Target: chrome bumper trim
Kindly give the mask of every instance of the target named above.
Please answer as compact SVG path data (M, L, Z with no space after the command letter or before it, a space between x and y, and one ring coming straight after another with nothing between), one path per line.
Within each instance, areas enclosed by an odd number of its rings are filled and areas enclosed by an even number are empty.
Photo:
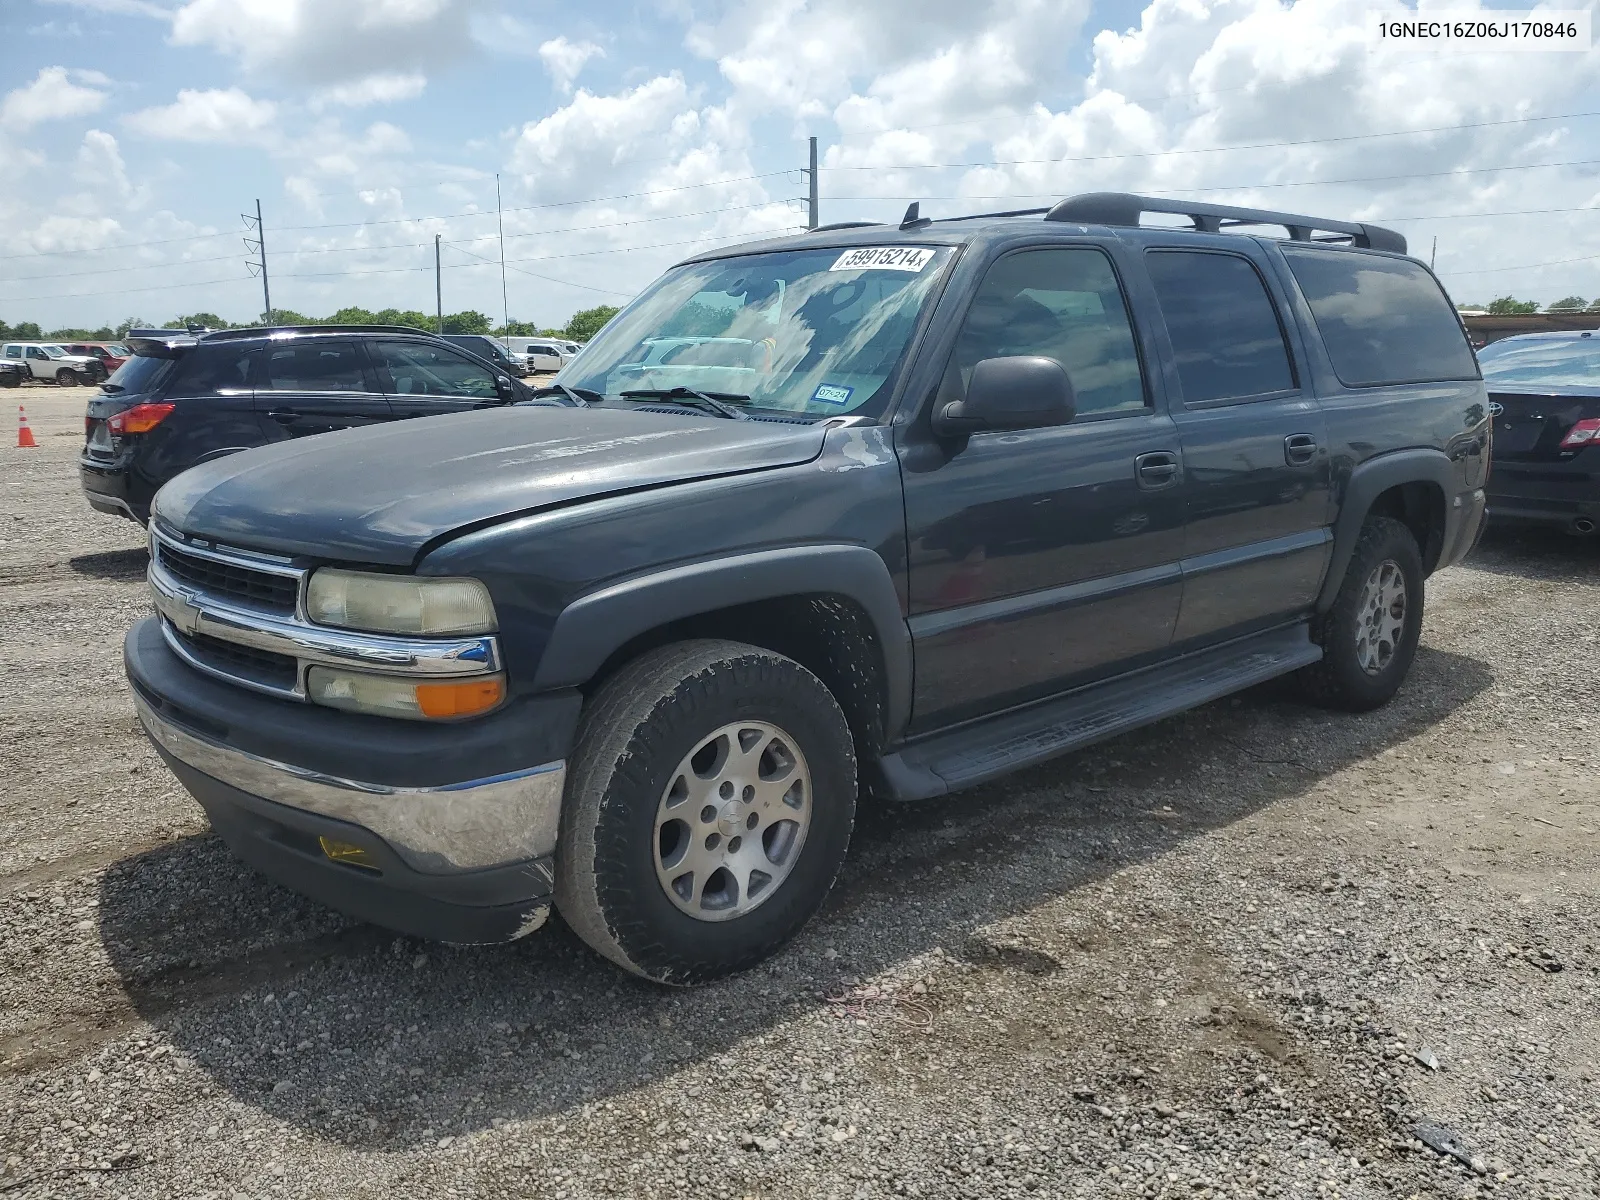
M210 672L271 694L304 698L304 665L360 668L430 678L473 676L500 671L501 663L497 639L492 636L428 639L365 633L309 625L285 617L227 603L175 580L153 557L147 575L153 604L162 617L182 634L201 635L298 660L302 666L292 692L256 684L225 673Z
M485 868L552 856L555 850L565 778L564 759L517 772L438 787L406 788L352 781L258 756L221 743L167 720L135 692L136 712L149 738L174 758L215 779L265 800L362 826L387 842L409 865L421 871L436 873Z

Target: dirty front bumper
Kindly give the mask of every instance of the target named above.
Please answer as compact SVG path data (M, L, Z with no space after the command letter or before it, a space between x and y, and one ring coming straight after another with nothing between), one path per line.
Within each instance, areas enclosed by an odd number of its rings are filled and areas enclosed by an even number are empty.
M576 692L525 698L490 716L462 724L433 726L350 714L251 693L194 671L171 651L154 619L135 625L125 640L125 663L139 718L152 743L237 856L286 886L360 919L433 940L482 943L511 940L537 928L548 917L566 758L581 701Z

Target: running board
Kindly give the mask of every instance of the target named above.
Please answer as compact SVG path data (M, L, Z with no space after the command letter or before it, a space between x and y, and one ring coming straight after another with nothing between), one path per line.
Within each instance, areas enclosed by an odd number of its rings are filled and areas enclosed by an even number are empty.
M1310 640L1308 624L1302 623L1244 638L959 727L912 744L882 758L883 771L896 799L917 800L947 794L1135 729L1319 661L1323 651Z

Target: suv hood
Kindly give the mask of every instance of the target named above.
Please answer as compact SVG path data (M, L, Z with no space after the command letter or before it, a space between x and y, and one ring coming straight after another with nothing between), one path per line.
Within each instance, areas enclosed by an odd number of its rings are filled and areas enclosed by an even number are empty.
M819 425L602 408L511 406L329 433L235 454L191 469L168 483L155 497L159 521L193 537L279 554L408 567L427 543L461 528L581 500L715 476L804 463L819 455L827 429Z

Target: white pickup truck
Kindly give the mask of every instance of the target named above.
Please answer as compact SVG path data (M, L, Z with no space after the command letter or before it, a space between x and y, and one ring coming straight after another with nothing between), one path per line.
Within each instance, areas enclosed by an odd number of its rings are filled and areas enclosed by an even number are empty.
M80 355L70 355L59 345L51 343L13 342L0 347L0 359L22 363L28 378L55 383L64 386L90 385L106 378L105 369L98 359Z

